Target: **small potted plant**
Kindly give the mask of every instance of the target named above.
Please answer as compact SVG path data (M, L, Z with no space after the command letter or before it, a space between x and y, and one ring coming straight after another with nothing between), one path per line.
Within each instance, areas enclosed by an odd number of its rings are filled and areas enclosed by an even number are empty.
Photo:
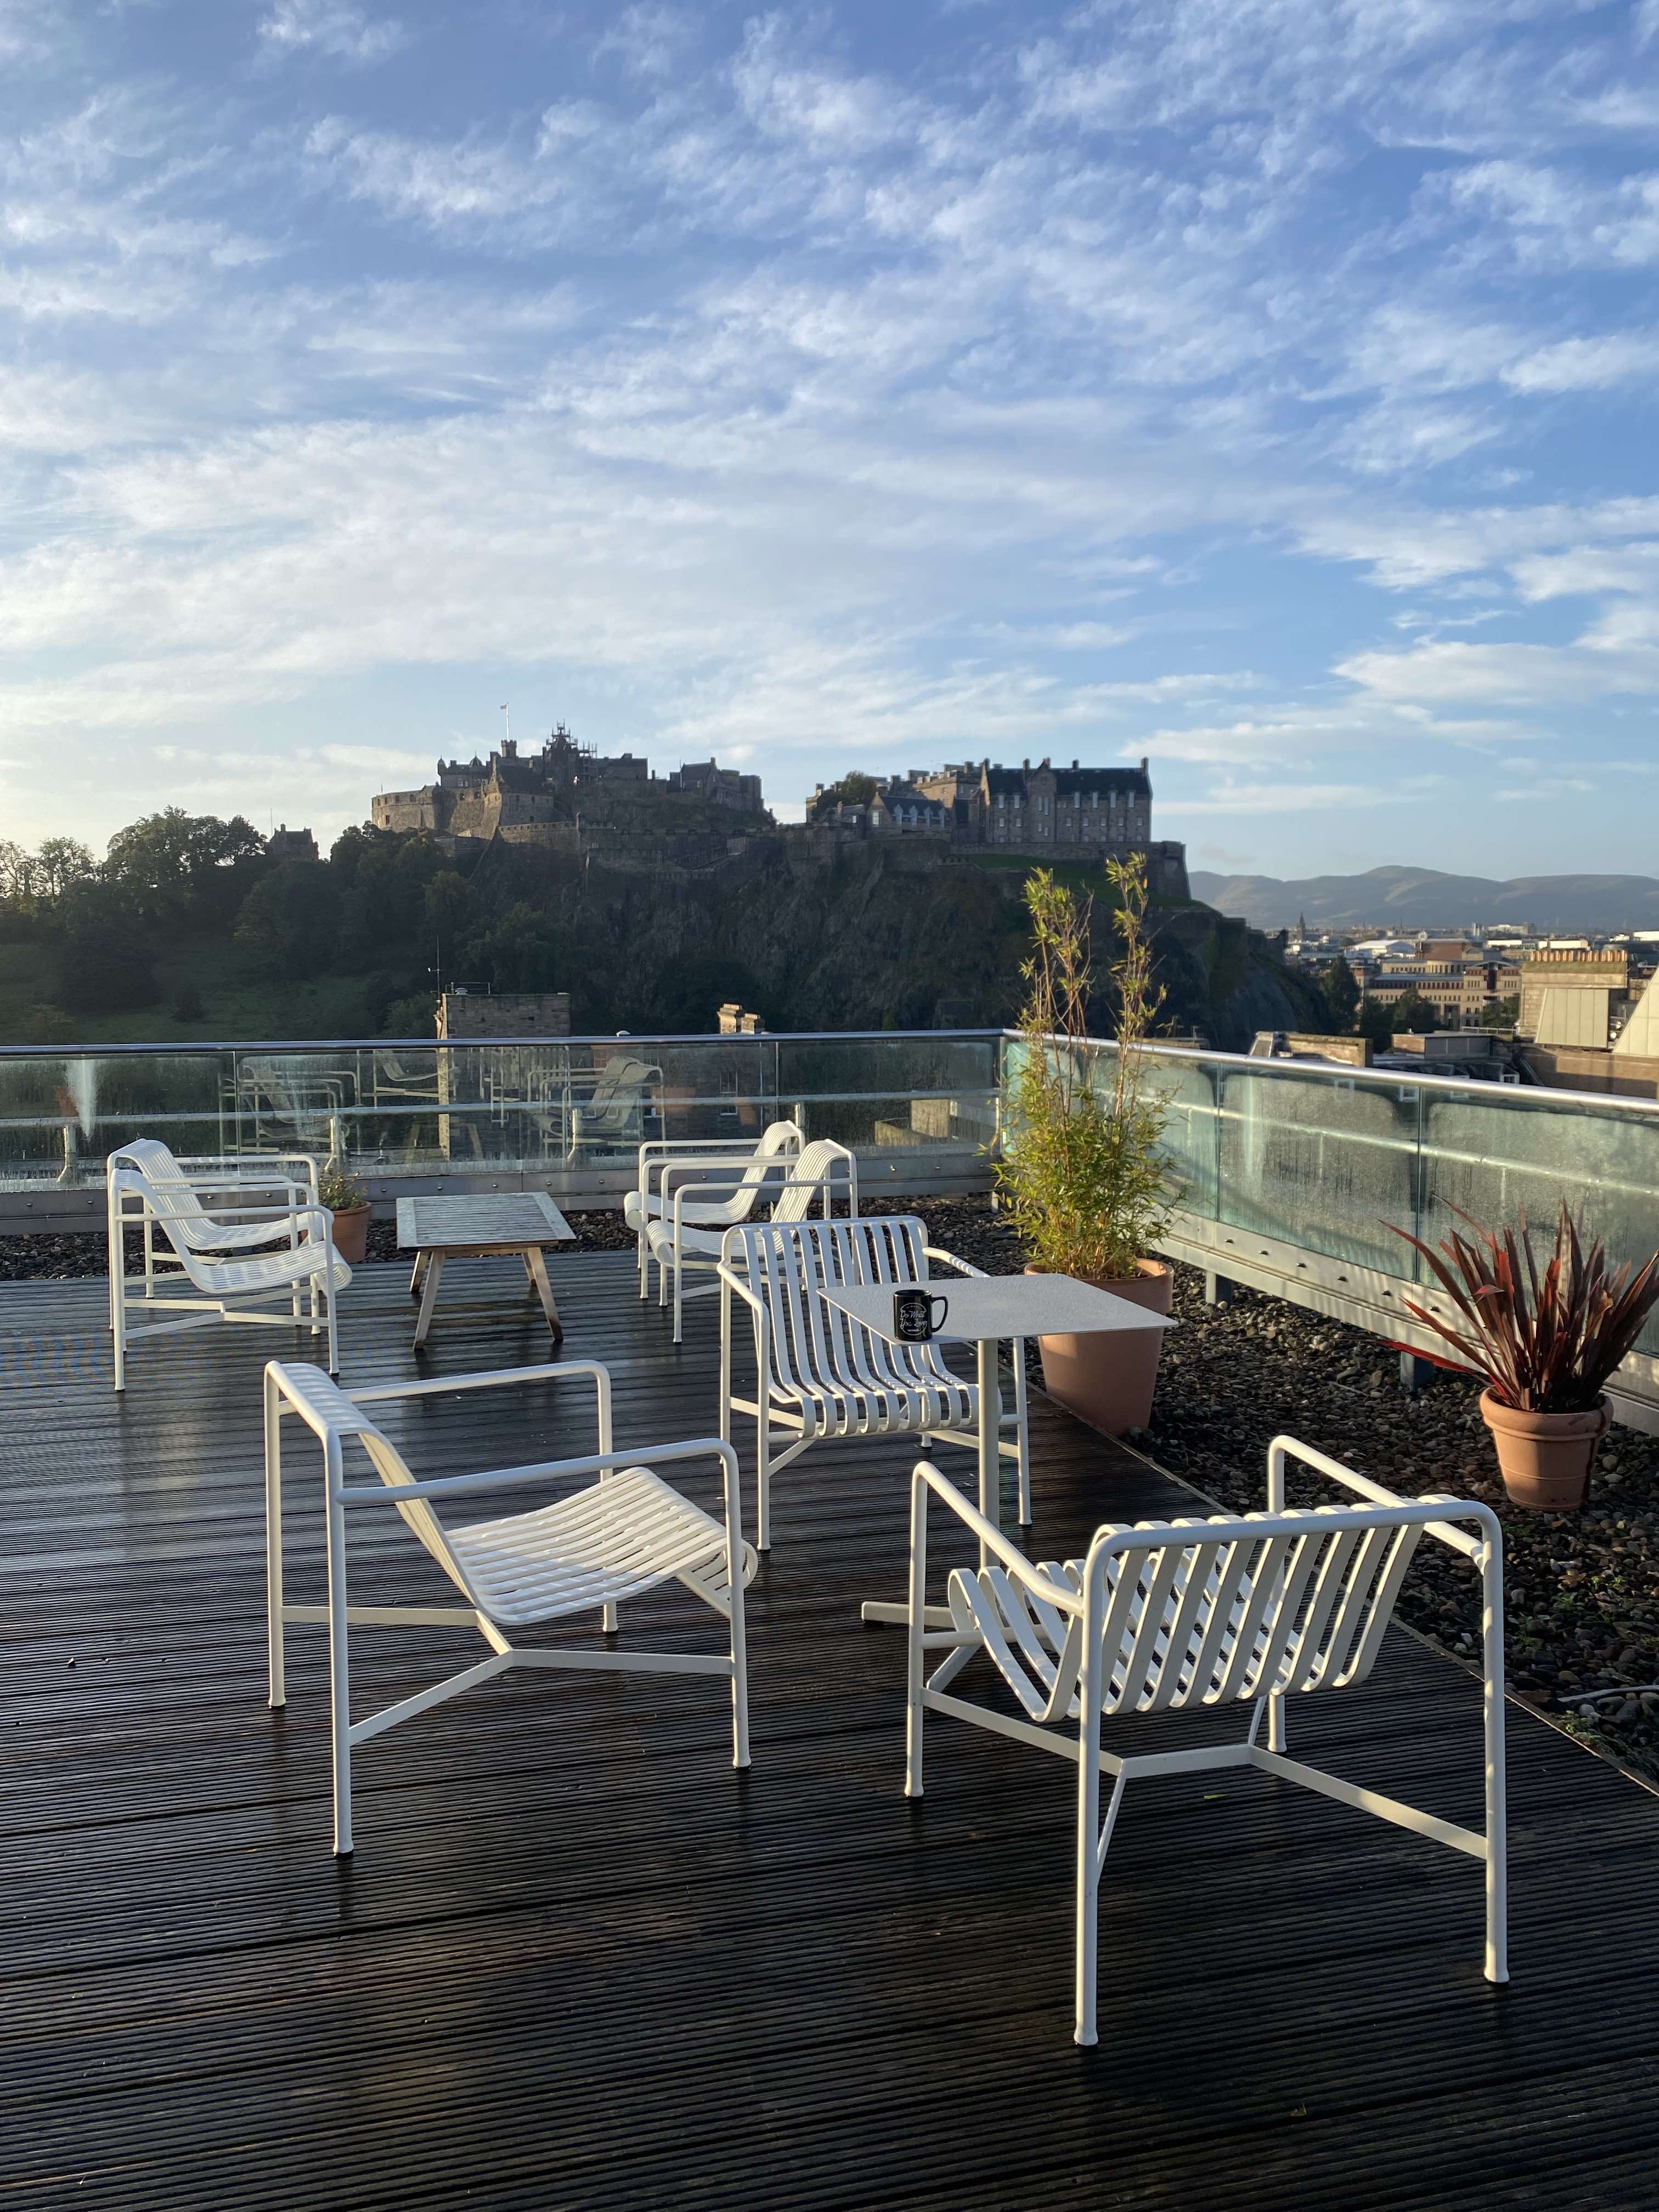
M1595 1453L1611 1413L1602 1388L1635 1345L1659 1296L1659 1254L1640 1267L1609 1267L1601 1241L1587 1242L1565 1201L1556 1225L1553 1251L1540 1273L1527 1221L1496 1235L1460 1213L1474 1237L1452 1233L1436 1251L1405 1231L1395 1230L1417 1251L1456 1310L1459 1325L1450 1325L1410 1301L1407 1309L1452 1346L1468 1370L1486 1380L1480 1410L1493 1436L1506 1492L1514 1503L1539 1511L1569 1511L1582 1504Z
M1164 995L1154 987L1145 920L1148 890L1143 858L1109 861L1120 950L1108 973L1115 1002L1116 1050L1106 1064L1089 1032L1091 901L1056 883L1050 871L1036 871L1024 889L1034 945L1022 973L1028 992L1019 1022L1024 1050L1004 1103L1008 1139L995 1168L1000 1193L1034 1272L1054 1272L1081 1279L1163 1316L1170 1312L1173 1270L1150 1254L1175 1201L1161 1143L1167 1110L1154 1085L1145 1047ZM1146 1425L1150 1417L1164 1331L1155 1329L1041 1337L1045 1387L1061 1402L1109 1435Z
M319 1201L331 1212L331 1240L343 1260L351 1266L362 1264L366 1257L368 1230L371 1209L368 1194L363 1187L347 1174L337 1160L331 1160L319 1174Z

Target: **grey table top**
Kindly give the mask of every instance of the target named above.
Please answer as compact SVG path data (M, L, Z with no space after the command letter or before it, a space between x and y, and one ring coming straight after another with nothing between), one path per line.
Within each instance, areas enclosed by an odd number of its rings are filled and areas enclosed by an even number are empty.
M1170 1320L1069 1276L1044 1274L937 1279L919 1286L949 1301L946 1320L934 1332L933 1341L975 1342L994 1339L1168 1328ZM896 1285L861 1286L838 1285L823 1288L826 1300L880 1336L896 1341L892 1301Z
M480 1250L495 1246L506 1250L574 1240L575 1233L545 1193L529 1191L505 1194L403 1197L397 1201L398 1237L400 1248L419 1249Z

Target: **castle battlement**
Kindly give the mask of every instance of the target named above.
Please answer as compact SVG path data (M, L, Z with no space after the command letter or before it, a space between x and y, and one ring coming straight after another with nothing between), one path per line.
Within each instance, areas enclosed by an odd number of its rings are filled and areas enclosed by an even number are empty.
M559 843L616 817L625 817L623 834L682 831L699 809L719 808L735 817L765 815L760 777L720 767L716 762L686 763L664 778L653 774L644 756L603 757L581 745L561 723L539 750L522 757L514 740L507 740L485 758L437 762L434 781L415 789L377 793L371 801L371 820L378 829L487 841L500 835L513 842Z

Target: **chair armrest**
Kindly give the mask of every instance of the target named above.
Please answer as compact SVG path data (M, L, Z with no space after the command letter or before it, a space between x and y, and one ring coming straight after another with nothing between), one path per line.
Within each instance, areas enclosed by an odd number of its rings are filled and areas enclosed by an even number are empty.
M763 1314L765 1310L762 1301L749 1284L745 1277L737 1273L723 1258L716 1266L716 1272L720 1279L757 1313Z
M602 1474L612 1468L676 1462L706 1455L720 1458L725 1473L729 1498L736 1499L739 1468L734 1447L715 1437L602 1451L595 1455L402 1484L343 1487L338 1493L342 1502L405 1504L410 1500L453 1498L546 1480L557 1476L576 1477Z
M1286 1433L1273 1437L1268 1448L1268 1510L1273 1514L1285 1511L1285 1462L1290 1456L1376 1505L1407 1506L1424 1502L1401 1495ZM1474 1501L1459 1500L1443 1493L1425 1493L1431 1502L1455 1507L1458 1517L1475 1519L1486 1532L1488 1542L1500 1539L1500 1526L1492 1510ZM1481 1540L1443 1521L1426 1524L1425 1531L1466 1557L1477 1561L1483 1548Z
M956 1269L964 1277L977 1279L986 1278L988 1272L942 1249L925 1246L923 1254L929 1261L941 1262Z
M599 1436L601 1453L610 1453L612 1441L611 1375L605 1365L592 1360L568 1360L517 1369L473 1371L459 1376L363 1388L349 1391L331 1384L331 1395L356 1407L542 1381L564 1376L586 1376L593 1379L596 1388ZM279 1414L298 1413L319 1437L351 1432L328 1419L290 1388L281 1362L270 1362L265 1371L277 1393Z
M1084 1612L1084 1595L1067 1583L1057 1584L1043 1573L928 1461L918 1461L912 1472L913 1527L919 1503L924 1502L927 1491L933 1492L988 1551L999 1559L1015 1580L1046 1602L1067 1613L1079 1615Z

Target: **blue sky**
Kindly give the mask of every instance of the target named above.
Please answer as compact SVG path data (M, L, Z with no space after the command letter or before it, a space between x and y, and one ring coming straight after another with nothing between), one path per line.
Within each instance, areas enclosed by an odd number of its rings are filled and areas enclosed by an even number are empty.
M0 835L104 836L160 802L337 829L451 751L540 735L559 717L599 746L746 763L785 813L822 777L963 757L1152 758L1158 833L1187 838L1196 865L1293 874L1401 860L1492 872L1659 866L1659 0L1613 8L1496 0L1135 0L750 7L262 0L0 0Z

